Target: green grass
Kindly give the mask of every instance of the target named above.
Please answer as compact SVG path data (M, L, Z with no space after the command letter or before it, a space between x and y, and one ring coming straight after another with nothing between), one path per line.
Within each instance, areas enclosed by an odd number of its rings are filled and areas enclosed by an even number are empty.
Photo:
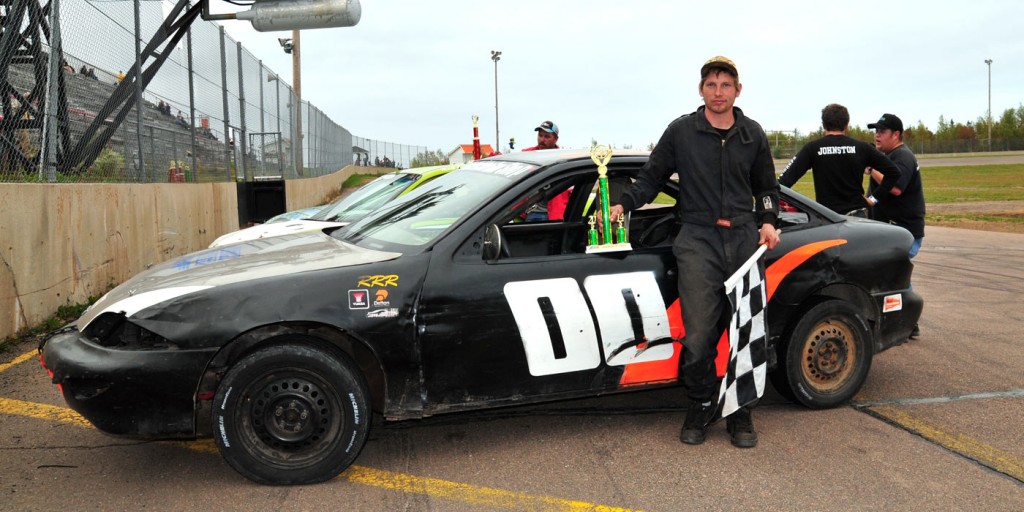
M37 336L58 329L79 318L89 306L97 301L100 298L96 296L90 296L85 303L59 306L55 314L38 325L18 332L14 337L8 338L0 341L0 352L5 352L17 343L26 339L32 336Z
M356 187L363 185L371 181L377 177L377 175L369 174L353 174L346 179L343 184L343 188Z
M959 221L972 221L998 223L1024 224L1024 217L1018 217L1007 215L960 214L926 214L926 222L943 223L949 223Z
M926 202L930 204L967 202L1024 200L1024 164L1007 164L1001 165L957 166L927 167L921 169ZM809 172L792 187L797 191L814 199L813 173Z

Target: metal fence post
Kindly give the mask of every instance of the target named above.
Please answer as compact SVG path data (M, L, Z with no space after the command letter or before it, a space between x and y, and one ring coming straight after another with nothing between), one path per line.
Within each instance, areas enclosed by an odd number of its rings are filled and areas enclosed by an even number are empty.
M240 151L241 158L236 163L236 174L240 174L245 181L252 181L252 177L249 175L247 161L248 156L247 145L247 132L245 111L246 109L244 87L244 78L242 56L242 46L240 42L236 42L237 52L238 82L239 89L240 125L239 141L235 142Z
M221 61L222 97L224 117L224 143L225 167L227 178L231 181L231 153L232 149L230 143L231 137L229 121L230 121L228 98L227 76L225 30L223 26L219 26Z
M144 181L143 179L146 175L144 160L142 127L143 123L142 106L142 80L141 57L141 27L140 0L134 0L134 13L135 31L134 35L135 43L135 75L134 73L135 86L136 130L136 134L138 146L138 163L139 181Z
M187 31L187 66L189 90L190 123L191 139L191 173L193 182L198 182L198 177L197 142L196 138L195 99L193 68L192 28ZM189 178L186 174L186 182Z
M59 77L58 73L62 72L62 63L55 58L58 54L63 55L60 37L60 25L59 10L60 0L52 0L50 16L51 40L51 51L48 63L47 78L47 88L44 101L45 105L41 142L39 178L42 179L43 166L46 168L46 181L51 182L56 182L56 169L58 136L57 135L57 108L63 108L63 105L55 105L58 94L57 90Z

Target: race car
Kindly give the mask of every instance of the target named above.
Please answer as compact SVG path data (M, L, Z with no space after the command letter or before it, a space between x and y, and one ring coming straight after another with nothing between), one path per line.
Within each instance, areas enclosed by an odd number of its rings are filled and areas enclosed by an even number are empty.
M309 208L282 214L270 219L265 223L225 234L217 238L209 247L213 248L246 241L292 233L336 228L344 225L354 219L362 216L391 200L414 190L418 187L461 166L461 164L447 164L443 165L408 169L384 174L349 194L328 205Z
M632 212L624 223L632 250L587 253L589 220L596 208L597 166L586 151L552 150L511 154L472 162L338 229L284 235L197 252L151 267L103 296L70 329L41 342L41 359L69 405L105 433L147 439L212 437L229 465L255 482L299 485L330 479L352 464L366 441L374 412L385 421L421 418L437 414L595 395L677 384L680 343L685 341L676 285L678 271L671 245L681 226L673 204L678 184L671 179L653 205ZM924 302L911 288L910 234L901 227L838 215L784 187L781 242L766 258L768 342L772 381L780 393L810 408L833 407L850 399L864 383L874 354L906 340L920 315ZM608 192L613 203L649 158L646 152L619 152L607 163ZM571 189L563 220L523 222L526 210Z

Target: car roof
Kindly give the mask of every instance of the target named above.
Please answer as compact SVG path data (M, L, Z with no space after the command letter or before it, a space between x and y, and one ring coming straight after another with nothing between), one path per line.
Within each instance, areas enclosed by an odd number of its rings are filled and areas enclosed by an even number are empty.
M395 173L415 174L423 177L448 172L457 169L464 164L449 164L405 169L397 171Z
M524 151L489 157L483 160L508 161L513 161L530 163L540 166L546 166L562 162L585 159L589 160L591 157L589 149L554 149L552 150L546 150ZM621 149L613 149L613 158L621 156L649 156L650 152L644 151Z

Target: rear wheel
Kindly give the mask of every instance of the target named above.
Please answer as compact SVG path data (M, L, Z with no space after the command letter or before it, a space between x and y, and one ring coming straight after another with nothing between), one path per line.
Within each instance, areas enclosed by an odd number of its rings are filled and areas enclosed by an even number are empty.
M825 408L837 406L851 399L859 390L865 381L870 368L873 351L870 331L866 321L854 306L842 300L830 300L816 305L807 311L799 320L788 337L781 345L779 351L779 365L771 376L773 384L780 393L801 404L811 408Z
M258 483L284 485L322 482L336 476L353 462L367 439L370 418L367 387L355 364L345 356L307 345L289 344L262 349L245 357L232 366L220 383L214 400L213 427L215 441L223 457L239 473Z

